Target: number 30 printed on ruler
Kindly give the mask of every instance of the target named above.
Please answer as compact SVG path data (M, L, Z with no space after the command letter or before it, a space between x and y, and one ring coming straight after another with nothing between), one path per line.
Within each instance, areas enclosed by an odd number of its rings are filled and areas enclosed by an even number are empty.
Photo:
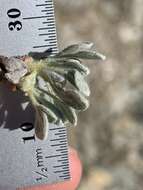
M22 28L22 24L19 20L15 20L21 16L21 11L19 9L13 8L11 10L10 8L7 12L8 17L12 19L11 20L13 19L13 21L9 22L8 25L9 30L12 31L16 29L18 31L20 31Z

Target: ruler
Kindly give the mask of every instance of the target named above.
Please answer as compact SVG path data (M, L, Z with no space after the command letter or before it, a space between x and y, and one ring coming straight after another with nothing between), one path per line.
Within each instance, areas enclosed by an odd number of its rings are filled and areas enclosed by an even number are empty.
M8 90L8 88L1 84L0 87L0 190L11 190L22 187L44 184L54 183L70 179L68 155L67 133L65 127L63 126L50 125L49 133L49 137L47 141L41 141L37 139L34 134L34 111L29 103L27 98L23 96L21 92L12 92ZM54 53L58 52L55 22L53 0L0 0L0 55L13 56L24 55L31 51L38 51L40 52L50 48Z

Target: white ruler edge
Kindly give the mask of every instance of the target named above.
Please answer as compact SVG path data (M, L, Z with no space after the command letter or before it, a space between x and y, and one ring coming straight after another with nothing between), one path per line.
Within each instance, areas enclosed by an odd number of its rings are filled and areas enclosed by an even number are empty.
M70 179L67 136L66 128L63 126L58 126L50 125L49 139L46 141L40 141L34 137L34 113L25 96L23 98L21 92L11 92L4 86L0 84L0 190L13 189L20 187L44 184L50 184ZM0 0L0 38L2 43L0 43L0 54L8 56L23 55L31 51L43 51L49 48L52 48L54 53L58 51L57 44L57 39L55 21L53 1L51 0Z

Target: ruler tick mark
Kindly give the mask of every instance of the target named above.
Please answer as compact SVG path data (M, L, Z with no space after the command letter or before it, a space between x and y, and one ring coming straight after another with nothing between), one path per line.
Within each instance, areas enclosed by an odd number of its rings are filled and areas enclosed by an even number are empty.
M56 41L49 41L50 44L55 44Z
M45 6L50 5L52 4L39 4L35 5L38 7L41 6ZM50 7L54 8L51 6L50 6Z
M65 129L65 127L60 127L56 128L49 129L49 130L53 131L52 130Z
M68 155L68 151L66 150L60 152L63 153L67 153Z
M46 36L50 34L47 33L41 33L43 34L39 34L39 36L45 36L46 34Z
M58 149L55 151L60 151L67 150L65 148L63 149Z
M65 145L62 146L61 144L60 148L67 148L67 144ZM64 140L64 142L65 142L65 141Z
M70 175L70 169L68 168L63 169L65 168L61 168L64 170L69 170L66 172L61 173L64 175ZM60 168L59 167L59 169L60 169Z
M69 161L68 160L60 163L64 164L68 164L69 166Z
M54 38L50 38L50 40L56 40L56 37L54 36ZM49 41L49 39L45 39L45 42ZM46 35L43 34L43 35L41 35L41 36L47 36L48 34ZM40 36L40 35L39 36Z
M62 143L66 141L65 140L61 140L58 142ZM64 146L63 147L64 149ZM67 149L67 146L66 147Z
M64 175L58 176L65 179L69 179L70 177L70 175L68 174L66 175Z
M65 137L67 137L67 134L63 135L59 135L60 138Z
M33 48L38 48L49 47L49 45L43 45L39 46L33 46Z
M64 140L65 143L65 138L58 138L56 139L52 139L49 141L55 141Z
M63 167L66 166L70 166L67 164L63 165L65 164L61 165L53 166L55 168Z
M59 130L59 132L65 132L66 130L67 129L63 129Z
M64 163L67 163L68 162L68 160L68 158L64 159L62 159L61 161L61 159L57 161L60 162L62 161L62 162L67 161Z
M38 28L38 30L48 30L50 28L46 27L42 27L44 28Z
M47 18L47 16L36 16L34 17L24 17L23 20L25 20L36 19ZM53 23L53 25L54 25L54 24Z
M67 143L66 142L64 143L59 144L61 143L57 144L54 144L50 146L55 146L66 145Z
M68 157L68 153L67 156L63 156L60 158L64 159Z
M66 156L68 154L59 154L55 155L47 156L44 158L51 158L63 156L65 155Z
M51 32L51 35L54 31L55 33L55 29L49 29L48 27L49 35Z
M56 171L53 173L58 173L65 172L69 172L69 170L59 170L61 171Z

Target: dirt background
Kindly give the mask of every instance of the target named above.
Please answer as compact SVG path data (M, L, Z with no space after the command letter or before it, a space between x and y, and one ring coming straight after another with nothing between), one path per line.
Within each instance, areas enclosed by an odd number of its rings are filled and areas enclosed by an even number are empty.
M67 45L83 41L90 41L95 42L97 49L107 56L107 60L103 62L89 62L85 63L91 68L91 75L87 78L91 88L91 106L87 111L79 115L79 120L77 128L69 130L69 138L70 144L78 150L83 164L84 171L82 180L78 190L142 190L143 188L143 63L142 65L143 56L143 0L67 0L55 0L57 26L59 47L61 49Z

